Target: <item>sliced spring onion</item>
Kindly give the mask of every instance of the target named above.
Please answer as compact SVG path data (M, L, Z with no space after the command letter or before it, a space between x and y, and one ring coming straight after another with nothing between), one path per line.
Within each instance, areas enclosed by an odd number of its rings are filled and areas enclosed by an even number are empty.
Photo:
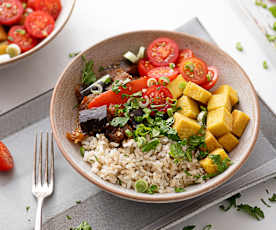
M169 66L172 70L173 69L175 68L175 64L174 63L170 63Z
M144 58L145 48L146 47L141 46L139 49L138 53L137 54L137 59L139 60L143 58Z
M150 101L149 97L147 96L146 96L143 98L147 101L144 103L141 101L139 101L139 105L141 108L145 108L149 105Z
M198 114L197 119L198 121L201 126L206 124L207 112L208 111L202 111Z
M173 116L173 109L172 108L168 108L167 111L168 116L171 117Z
M165 85L169 84L170 81L168 77L165 77L163 76L158 79L161 84Z
M147 81L147 86L150 87L154 85L157 85L157 80L154 78L149 78Z
M181 89L185 89L186 87L187 82L186 84L186 82L182 82L177 86Z
M177 99L175 99L167 97L166 100L167 103L172 106L176 106L177 104Z
M20 47L16 44L11 44L7 46L6 50L7 54L9 54L10 57L14 57L19 55L21 52L21 51Z
M95 82L91 88L91 92L95 94L99 94L103 92L103 86L99 83Z
M167 106L165 104L161 104L157 105L156 104L152 104L151 106L150 104L151 108L159 108Z
M125 58L130 61L130 62L135 63L139 60L138 59L136 55L130 51L128 51L122 56Z
M97 88L99 84L100 85L101 85L102 89L103 87L102 85L109 85L107 84L111 83L112 79L111 81L111 77L108 73L107 75L105 75L92 84L88 87L80 92L81 95L86 95L93 91L96 85ZM102 90L103 92L103 89Z
M139 181L138 179L135 183L135 191L138 192L142 193L146 192L146 191L148 188L148 184L145 180L141 179Z

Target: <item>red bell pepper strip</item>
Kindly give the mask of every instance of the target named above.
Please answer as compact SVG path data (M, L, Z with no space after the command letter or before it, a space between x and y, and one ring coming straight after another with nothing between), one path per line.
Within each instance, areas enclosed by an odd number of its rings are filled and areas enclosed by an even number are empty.
M127 88L126 89L120 88L120 92L117 94L111 90L109 90L101 94L95 98L94 99L94 100L89 103L88 107L89 109L102 106L105 105L109 106L111 104L122 104L124 103L129 99L125 97L122 97L122 94L126 94L130 95L143 89L143 88L147 88L147 82L148 78L146 77L142 77L140 78L132 81L126 84Z

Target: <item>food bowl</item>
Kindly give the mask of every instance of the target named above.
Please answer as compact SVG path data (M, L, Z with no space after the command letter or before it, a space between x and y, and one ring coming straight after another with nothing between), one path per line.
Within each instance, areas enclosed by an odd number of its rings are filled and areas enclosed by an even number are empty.
M197 38L183 33L164 31L138 31L123 34L107 39L91 47L77 56L66 68L59 78L54 90L51 102L50 114L51 124L56 142L63 155L75 170L87 179L102 189L117 196L127 199L143 202L156 203L164 203L181 201L195 197L214 189L228 180L233 176L246 161L252 151L258 135L259 125L259 105L256 93L248 77L241 67L228 55L217 47L209 43ZM80 83L80 78L81 70L83 65L81 56L85 55L87 59L91 59L95 62L95 71L101 66L111 64L121 59L123 53L129 50L135 51L141 46L146 46L152 41L159 37L167 37L173 39L178 44L180 48L188 48L192 49L196 56L206 61L209 66L214 65L217 67L220 73L220 78L216 86L227 84L231 85L238 93L240 98L240 102L237 108L245 112L251 119L241 139L239 144L230 154L233 164L226 171L202 184L193 185L187 187L185 192L179 193L149 194L139 193L105 181L95 174L92 173L90 165L82 160L78 146L70 142L66 137L66 132L70 132L76 128L77 122L77 111L71 110L77 102L74 92L74 88L76 84Z
M0 61L0 69L2 69L18 62L26 57L30 56L31 55L39 50L45 46L57 36L62 30L68 21L71 15L75 5L76 1L77 0L61 0L62 8L62 9L55 23L55 27L51 34L43 40L33 48L28 51L21 54L17 56L4 61Z

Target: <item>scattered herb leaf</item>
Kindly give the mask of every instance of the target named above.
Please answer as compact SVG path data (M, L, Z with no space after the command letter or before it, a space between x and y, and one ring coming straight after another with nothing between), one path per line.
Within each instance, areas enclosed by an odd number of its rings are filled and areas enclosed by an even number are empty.
M268 8L272 15L276 18L276 5L274 5Z
M222 210L226 212L227 211L231 209L231 207L235 207L237 206L236 204L236 200L241 197L241 194L239 193L225 200L230 204L226 207L223 205L221 205L218 207Z
M146 193L151 194L158 193L158 186L156 185L152 185L147 189Z
M142 152L149 152L150 150L154 150L158 145L160 142L160 140L158 139L154 139L150 141L143 145L142 146L141 148Z
M237 42L236 45L236 49L241 52L243 51L243 48L240 42Z
M212 229L212 225L210 224L206 225L202 230L208 230Z
M276 202L276 194L274 192L272 196L272 197L269 198L269 201L274 202Z
M30 210L30 206L26 206L26 211L28 212Z
M176 193L180 193L185 191L185 189L180 187L175 187L175 191Z
M263 67L264 69L268 69L268 65L266 61L263 61Z
M65 217L69 220L73 219L72 218L72 217L68 215Z
M270 208L272 207L268 204L267 203L262 197L261 199L260 199L263 204L268 207Z
M73 52L69 53L69 58L72 58L76 56L81 52L79 51L77 52Z
M92 228L88 223L84 221L85 222L82 222L79 226L74 228L70 228L70 230L92 230Z
M182 227L184 228L181 230L192 230L197 226L193 225L191 225L189 226Z
M76 203L76 204L80 204L81 202L81 200L77 200Z
M265 217L263 212L260 208L255 206L256 207L253 207L247 204L241 204L237 206L238 210L238 211L242 211L246 213L259 221Z
M116 117L112 119L111 124L111 125L115 127L119 126L122 127L126 125L129 119L128 117Z
M89 86L90 85L96 81L96 76L93 70L94 64L93 60L86 61L88 60L86 58L83 54L82 59L84 63L84 67L82 71L82 82L85 86Z

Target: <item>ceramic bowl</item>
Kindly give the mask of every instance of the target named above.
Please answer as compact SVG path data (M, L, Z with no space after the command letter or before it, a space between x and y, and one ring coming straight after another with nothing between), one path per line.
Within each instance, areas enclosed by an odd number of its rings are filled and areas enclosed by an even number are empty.
M62 5L62 9L59 16L56 21L55 23L55 27L52 33L46 38L40 42L40 43L30 50L8 60L0 62L0 69L2 69L12 65L20 61L36 52L45 46L57 36L62 30L68 21L71 15L75 5L76 1L77 0L61 0Z
M75 170L87 179L102 189L117 196L124 198L142 202L159 203L174 202L186 200L203 194L214 189L228 180L233 176L246 161L252 150L257 138L259 127L259 108L257 96L251 82L246 74L236 61L216 46L197 38L183 33L164 31L139 31L122 34L105 40L91 47L77 56L66 68L59 78L54 90L51 102L50 114L51 124L56 142L63 155ZM192 49L196 56L204 60L209 66L214 65L219 69L220 77L216 87L222 84L229 84L239 93L240 102L237 107L249 115L251 119L241 139L239 144L230 154L233 164L223 173L211 179L203 184L194 185L187 187L186 191L181 193L153 194L138 193L133 190L126 189L103 180L96 175L90 172L90 165L82 160L79 150L79 146L72 143L66 138L66 132L70 132L76 128L77 120L77 111L72 109L77 102L74 92L75 85L79 83L81 71L83 64L81 59L81 55L85 55L87 59L94 60L96 70L102 65L111 64L121 59L123 53L129 50L136 52L140 46L146 46L152 41L159 37L168 37L176 41L180 48L188 48Z

